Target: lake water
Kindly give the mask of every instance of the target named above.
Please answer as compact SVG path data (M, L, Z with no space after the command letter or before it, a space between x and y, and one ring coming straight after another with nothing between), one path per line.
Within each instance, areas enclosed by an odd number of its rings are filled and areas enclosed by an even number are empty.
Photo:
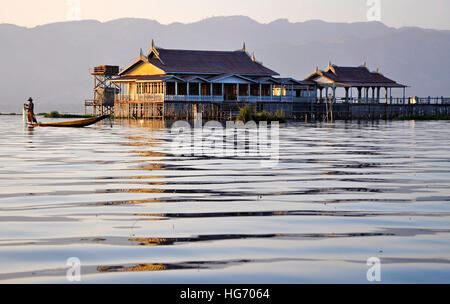
M113 125L108 121L83 129L45 128L25 129L20 116L0 116L0 282L67 282L68 259L75 256L81 263L81 280L86 283L331 283L367 283L368 258L379 258L381 281L387 283L450 282L450 123L402 121L384 122L291 123L280 127L279 162L275 168L262 167L258 157L175 156L170 144L174 136L162 122L138 122L116 121Z

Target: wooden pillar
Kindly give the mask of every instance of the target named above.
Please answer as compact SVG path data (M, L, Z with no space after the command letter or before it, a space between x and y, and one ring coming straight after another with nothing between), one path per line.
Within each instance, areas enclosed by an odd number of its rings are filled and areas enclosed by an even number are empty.
M388 101L388 88L387 87L383 88L385 89L385 102L387 105Z
M407 103L406 102L406 89L407 88L403 87L403 104Z
M349 87L345 87L345 102L348 103L349 101Z
M260 82L259 87L259 99L261 102L262 91L261 93L262 89L262 85Z
M188 81L187 83L187 96L191 95L190 94L189 89L190 91L190 86Z
M161 84L162 86L162 87L163 93L162 91L163 97L163 102L165 100L166 90L166 82L165 82Z
M333 96L332 94L332 103L335 103L336 101L336 88L333 84L332 92Z
M179 82L175 81L175 96L178 96L178 83Z
M239 82L237 85L237 100L239 101L240 86Z
M282 101L283 95L283 86L285 85L281 84L280 85L280 101Z

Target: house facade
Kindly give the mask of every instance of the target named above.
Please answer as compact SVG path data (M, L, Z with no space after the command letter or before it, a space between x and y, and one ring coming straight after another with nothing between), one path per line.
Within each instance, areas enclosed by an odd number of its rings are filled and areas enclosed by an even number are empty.
M119 93L115 95L114 106L114 114L119 117L189 117L189 113L198 111L211 116L216 116L238 104L250 103L269 111L289 111L293 103L316 99L316 91L314 82L304 82L289 78L278 78L278 73L266 67L247 52L245 46L239 51L211 51L179 50L159 48L152 42L152 46L146 56L141 50L138 58L111 80L118 87Z
M191 119L201 112L205 118L229 118L234 116L244 104L255 105L258 111L283 112L288 116L295 116L296 112L316 111L313 104L330 103L369 103L406 104L405 92L406 86L388 78L379 71L371 72L366 65L355 67L338 66L330 63L325 70L317 69L303 81L290 78L283 78L275 71L265 66L246 50L245 43L242 49L235 51L209 51L157 48L152 40L151 49L145 54L141 49L138 57L126 68L117 73L107 72L120 69L116 66L99 66L91 73L96 79L94 99L85 101L85 106L93 106L95 112L97 106L100 114L113 105L114 117L125 118L150 118ZM392 98L392 89L403 89L403 98Z

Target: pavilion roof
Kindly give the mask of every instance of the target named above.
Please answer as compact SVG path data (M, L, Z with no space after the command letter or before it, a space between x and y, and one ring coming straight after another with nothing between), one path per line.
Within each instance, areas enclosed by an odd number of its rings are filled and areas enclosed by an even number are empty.
M343 67L330 64L326 70L324 71L317 70L307 78L306 77L305 81L314 81L318 78L323 77L327 78L330 82L339 85L357 87L406 87L405 85L397 83L393 80L389 79L379 72L370 72L366 66L352 67Z
M157 48L153 48L149 53L148 58L148 62L167 73L188 74L192 73L199 74L233 74L269 76L272 75L278 75L278 73L265 67L260 63L253 60L245 50L233 51L213 51L181 50Z

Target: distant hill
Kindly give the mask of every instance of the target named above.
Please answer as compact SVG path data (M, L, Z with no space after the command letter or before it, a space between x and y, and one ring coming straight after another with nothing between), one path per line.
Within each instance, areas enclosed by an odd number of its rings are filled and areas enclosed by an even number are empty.
M21 106L30 95L37 101L37 112L56 110L67 112L83 112L83 99L91 98L93 81L87 70L96 65L111 64L125 67L137 57L141 47L146 53L153 37L159 47L186 49L229 50L241 49L244 40L249 51L254 52L258 61L286 76L303 79L313 72L317 66L324 69L330 60L337 65L360 65L366 62L372 71L379 67L383 74L409 86L408 95L429 96L450 96L450 31L429 30L418 28L392 28L378 22L352 23L329 23L321 21L313 21L294 23L281 19L265 25L243 16L216 17L189 24L176 23L164 25L152 20L140 19L120 19L108 22L88 21L53 23L29 29L8 24L0 24L0 66L2 70L0 77L0 112L20 112Z

